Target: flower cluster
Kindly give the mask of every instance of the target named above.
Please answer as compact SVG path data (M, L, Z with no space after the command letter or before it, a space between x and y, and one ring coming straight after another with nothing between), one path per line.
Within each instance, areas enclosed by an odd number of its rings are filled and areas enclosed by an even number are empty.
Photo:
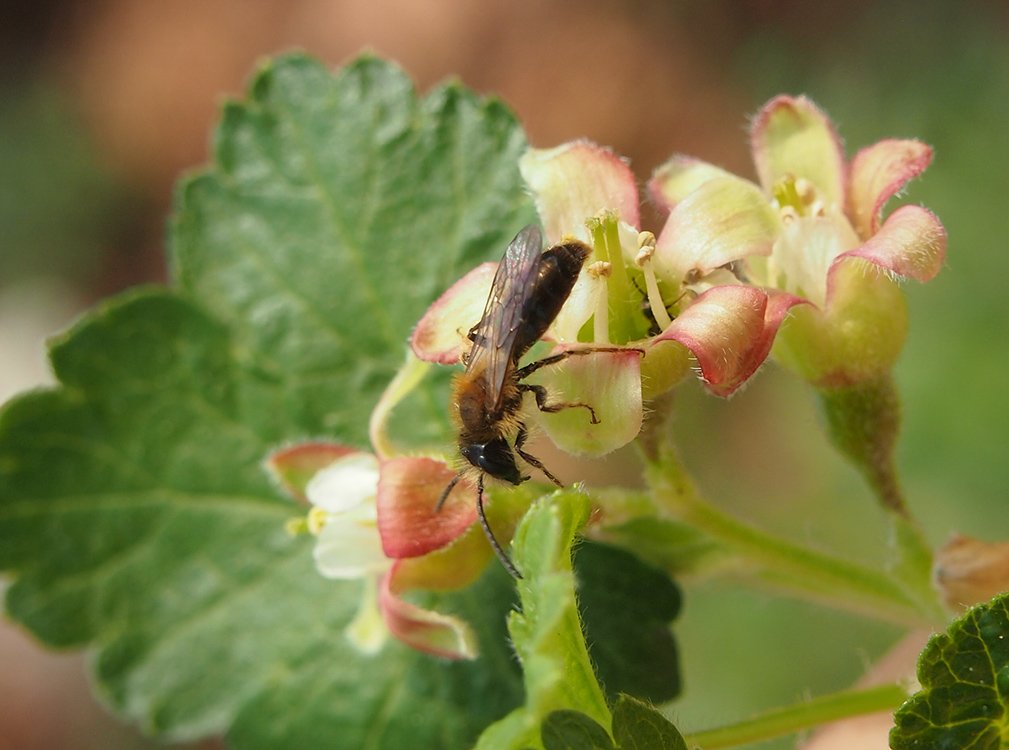
M537 383L571 401L593 404L601 426L590 425L580 410L535 416L557 446L576 455L601 456L633 440L640 430L646 402L677 384L695 369L710 392L727 397L749 379L771 353L820 388L854 384L889 371L903 343L906 319L897 277L929 281L943 264L947 234L938 219L923 207L905 204L884 218L883 206L930 163L931 149L915 140L886 140L862 150L847 164L834 128L824 114L805 98L777 97L754 118L751 136L759 185L695 159L676 156L656 170L648 184L649 194L667 213L657 235L641 228L637 183L626 162L605 148L583 140L546 150L529 149L519 164L550 243L577 238L593 251L547 337L559 348L602 344L615 350L569 360L536 372ZM447 590L470 584L491 556L476 523L472 491L454 491L442 511L434 512L438 497L455 474L443 460L397 455L373 423L375 456L328 444L313 443L278 451L268 462L273 474L289 492L314 506L301 526L316 536L315 561L323 576L366 580L362 611L347 633L364 651L379 647L386 632L419 649L450 657L473 657L476 648L466 623L419 607L402 598L410 589ZM472 270L443 294L420 319L410 343L420 361L456 364L470 344L465 335L479 319L497 266L489 262ZM374 422L384 423L390 404L379 404Z

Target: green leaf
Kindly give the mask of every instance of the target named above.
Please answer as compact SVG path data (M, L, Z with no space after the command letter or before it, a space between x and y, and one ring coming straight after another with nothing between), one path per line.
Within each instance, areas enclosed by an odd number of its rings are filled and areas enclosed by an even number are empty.
M680 694L680 680L678 653L670 625L680 609L680 591L664 573L643 563L627 551L598 543L584 542L576 549L575 564L579 581L578 594L579 609L589 645L589 652L608 699L612 702L623 692L654 703L668 702Z
M59 387L22 395L0 411L0 567L13 575L5 604L10 615L50 645L93 648L96 685L112 708L154 733L175 739L228 733L235 748L365 747L465 747L485 726L518 705L520 682L503 627L512 604L511 583L497 570L464 592L439 597L438 608L473 622L483 654L478 663L446 663L391 642L374 658L355 651L341 632L357 609L362 583L325 581L314 571L310 539L288 537L283 523L300 510L281 498L261 467L270 449L310 435L365 446L368 411L400 363L411 324L454 274L499 252L530 211L515 165L525 140L513 118L501 107L450 84L419 100L401 71L366 57L333 76L312 60L294 55L263 67L245 104L229 104L216 142L217 164L182 186L171 233L179 291L145 290L103 305L53 344L51 356ZM444 417L444 402L425 407Z
M526 693L525 705L490 727L481 736L477 747L486 750L502 750L532 747L541 748L540 727L550 712L568 709L583 713L601 725L609 726L609 710L593 670L578 617L571 552L576 534L588 519L589 501L581 492L563 490L537 500L521 522L513 542L514 560L524 577L518 583L522 610L511 614L508 624L515 650L522 664Z
M620 695L613 708L613 734L619 750L687 750L685 741L675 726L653 708L627 695Z
M946 633L932 636L919 658L918 679L922 689L901 706L895 714L895 726L890 733L890 746L896 750L919 750L923 748L938 750L993 750L1006 747L1009 730L1007 711L1009 704L1009 594L1003 594L986 604L975 606L951 624Z
M510 661L503 624L512 597L504 574L443 602L442 609L476 620L486 656L481 664L449 664L426 657L393 642L376 658L363 657L341 634L355 610L362 582L332 583L315 573L308 539L287 537L282 526L296 508L279 499L259 466L263 444L241 395L241 381L225 331L190 304L167 293L149 291L105 308L53 347L53 362L65 388L29 394L10 404L0 420L0 466L4 466L0 534L3 566L19 573L6 598L9 613L49 643L62 646L96 645L95 676L107 700L122 714L169 738L187 738L232 730L241 748L300 748L305 737L367 738L376 747L400 747L409 742L462 746L518 700L518 676ZM270 727L266 744L256 730Z
M227 104L215 141L216 167L181 184L171 236L176 276L183 290L194 296L233 331L236 352L254 378L258 396L283 425L298 424L304 433L333 435L358 446L366 445L368 415L375 398L400 363L407 336L427 305L468 269L487 258L497 259L518 228L535 217L516 168L526 140L510 113L497 101L479 99L455 83L443 86L419 100L404 73L382 60L364 56L333 75L315 60L295 55L264 66L252 84L248 101ZM438 425L433 434L444 435L448 428L444 401L429 403L424 424Z
M558 710L549 714L543 724L541 731L541 737L545 750L613 750L614 746L609 736L604 728L584 714L570 710Z

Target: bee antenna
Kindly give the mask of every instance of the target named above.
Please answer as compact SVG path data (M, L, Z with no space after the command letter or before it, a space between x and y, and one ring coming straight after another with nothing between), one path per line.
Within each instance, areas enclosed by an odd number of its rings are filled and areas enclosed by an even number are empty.
M435 507L435 513L439 513L451 492L461 479L463 474L456 474L441 493Z
M492 531L485 513L483 500L484 478L482 472L478 481L478 488L477 507L479 520L487 538L492 548L502 565L513 578L521 580L523 577L510 559L497 540Z

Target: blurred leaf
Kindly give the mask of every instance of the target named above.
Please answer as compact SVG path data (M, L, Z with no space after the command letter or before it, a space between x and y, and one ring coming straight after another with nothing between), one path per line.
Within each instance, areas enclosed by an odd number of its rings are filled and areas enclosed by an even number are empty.
M687 750L685 741L675 726L653 708L627 695L620 695L613 708L613 734L619 750Z
M549 713L570 708L599 723L609 724L609 711L593 671L578 618L571 553L575 535L588 518L588 499L577 491L563 490L537 500L521 522L513 542L514 560L524 577L518 583L522 609L509 617L509 627L515 650L522 664L526 693L526 704L484 731L477 746L486 750L504 750L531 747L541 748L540 727Z
M908 700L895 714L895 725L890 734L890 746L895 750L917 750L921 748L994 750L1005 747L1004 739L1009 733L1007 706L1009 702L1009 594L1003 594L987 604L977 605L953 622L945 634L933 635L919 658L918 679L922 689Z
M172 237L181 291L137 291L100 307L54 344L51 355L60 388L24 394L0 411L0 567L15 573L6 601L9 613L52 646L93 646L96 680L110 706L151 731L174 739L229 732L235 748L301 748L340 743L349 747L464 747L487 725L519 703L519 679L502 626L512 602L510 582L497 570L463 593L438 597L438 607L475 623L483 656L479 663L445 663L390 642L377 657L364 657L341 634L356 609L362 583L325 581L314 571L309 540L287 537L283 522L298 510L280 498L260 466L270 449L309 436L367 445L367 413L397 366L412 322L443 286L466 266L498 253L529 211L515 165L525 139L510 113L451 84L418 101L403 73L379 60L364 57L334 76L304 56L273 61L259 72L249 102L229 105L217 139L217 165L182 186Z
M584 714L570 710L561 710L550 713L542 725L542 739L545 750L649 750L687 750L685 741L674 725L648 705L626 695L620 695L613 706L613 735L616 740L615 746L604 728Z
M545 750L613 750L614 746L607 732L597 723L584 714L570 710L558 710L549 714L543 724L541 731L541 737Z
M605 545L585 541L577 547L575 561L578 578L578 605L596 672L609 700L614 701L620 693L626 693L650 702L661 703L674 699L680 691L679 661L675 639L669 626L680 610L680 592L676 585L662 572L646 565L628 552Z

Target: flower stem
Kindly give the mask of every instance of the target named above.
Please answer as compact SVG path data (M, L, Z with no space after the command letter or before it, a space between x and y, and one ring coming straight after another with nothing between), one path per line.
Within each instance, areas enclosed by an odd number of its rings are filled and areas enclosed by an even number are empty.
M843 691L817 698L785 708L771 710L750 719L727 726L686 735L685 739L688 747L702 747L706 750L718 750L789 734L832 721L886 710L893 711L909 696L906 689L902 684L888 684L869 688Z
M369 423L369 439L378 458L389 458L401 452L389 437L387 429L388 421L394 409L420 382L431 367L429 363L417 359L411 352L407 351L405 362L387 386L372 412Z
M802 546L775 536L735 518L712 505L702 498L681 466L671 446L665 444L655 453L645 449L648 461L646 476L659 512L694 526L756 566L754 573L776 587L804 598L904 625L942 623L946 617L934 593L924 596L920 590L908 591L906 581L896 579L884 571L858 565Z

